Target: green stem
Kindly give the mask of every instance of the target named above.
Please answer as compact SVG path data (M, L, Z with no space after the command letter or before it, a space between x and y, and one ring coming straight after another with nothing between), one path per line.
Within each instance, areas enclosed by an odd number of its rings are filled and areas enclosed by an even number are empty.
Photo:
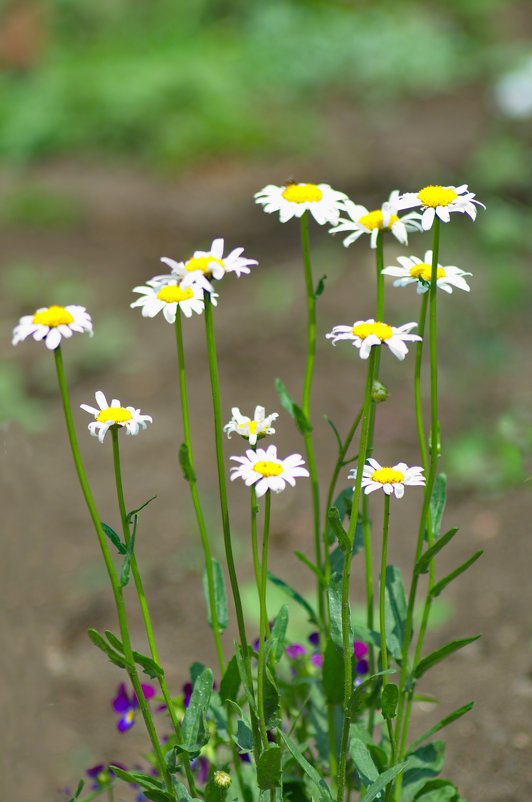
M88 483L81 458L73 421L63 363L61 348L57 347L54 352L57 375L68 435L74 462L83 495L91 518L93 523L112 588L126 662L126 669L133 687L153 749L159 772L170 792L173 787L171 777L168 771L153 721L150 710L144 695L134 661L128 628L127 617L122 592L107 544L106 539Z
M376 268L377 290L377 300L376 321L382 322L384 313L384 278L382 271L384 266L383 253L383 233L381 229L377 234L376 249Z
M429 340L430 362L431 413L430 444L430 459L419 526L414 565L416 564L422 554L426 531L428 538L428 548L432 543L433 536L430 515L430 502L436 476L439 453L438 392L437 351L437 270L439 251L440 227L439 217L434 218L431 281L429 293ZM406 693L405 689L408 667L408 651L413 629L413 614L419 576L414 573L410 590L407 609L401 664L399 708L395 730L396 740L400 743L398 759L402 760L406 752L408 730L413 689ZM401 777L399 777L396 786L396 799L399 800L401 789ZM419 654L422 646L418 638ZM405 700L407 704L404 716Z
M308 226L308 214L306 210L301 217L301 241L303 257L307 304L307 356L302 399L302 411L310 425L310 398L316 351L316 301L311 269ZM304 438L308 468L309 469L313 515L314 533L315 563L320 572L323 572L322 548L321 543L319 489L315 458L311 431L305 431ZM317 589L318 616L321 632L325 627L325 590L318 578ZM323 549L327 550L326 542Z
M418 329L418 334L422 339L416 343L416 353L415 368L414 385L416 420L419 444L423 468L426 475L427 469L427 450L424 432L421 396L421 372L426 316L429 295L426 291L422 296Z
M112 426L111 431L113 451L113 458L116 490L125 544L129 544L131 537L124 497L121 469L118 434L119 430L117 426ZM131 561L131 570L136 588L152 659L160 666L160 662L157 649L147 602L135 554L133 550ZM177 717L174 705L164 677L158 677L160 688L173 725L178 743L183 743L183 737L180 723ZM195 784L190 765L190 759L184 751L182 757L191 795L196 796Z
M352 509L348 534L350 546L346 550L344 558L344 566L342 582L342 635L344 666L344 698L343 707L344 716L339 760L337 802L342 802L344 795L349 735L351 719L350 704L353 680L352 675L352 642L350 644L349 595L350 572L352 557L352 546L355 534L361 493L361 486L363 470L366 460L372 405L372 389L376 355L376 347L371 349L369 357L361 429L360 443Z
M386 576L388 536L389 526L390 504L390 495L384 494L384 511L380 575L379 592L379 618L380 630L381 652L381 663L383 672L388 670L388 657L386 641L385 620L385 598ZM382 680L383 689L388 680L387 675L384 673Z
M204 554L206 571L211 623L221 676L225 673L225 665L216 608L212 556L211 548L199 498L194 470L186 377L181 314L179 306L176 313L175 325L180 393L184 435L188 454L188 459L191 471L188 481Z
M264 648L269 624L267 616L266 598L267 576L267 559L270 521L271 491L267 490L264 499L264 519L262 553L262 557L260 569L260 581L258 587L260 610L259 643L259 649L257 679L257 701L261 733L263 742L263 748L267 747L268 743L264 707L264 677L265 673L264 654Z

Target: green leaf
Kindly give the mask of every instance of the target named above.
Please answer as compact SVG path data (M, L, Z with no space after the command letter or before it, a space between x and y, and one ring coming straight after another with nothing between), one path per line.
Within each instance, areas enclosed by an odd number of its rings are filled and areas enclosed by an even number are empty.
M212 557L215 610L216 617L219 629L222 633L227 628L228 622L227 600L223 575L221 567L218 561ZM203 576L203 586L208 612L208 622L212 629L212 613L210 605L207 570L205 568Z
M122 641L113 633L109 630L105 630L104 633L111 646L115 649L123 654L124 650Z
M340 573L333 573L330 578L328 590L330 617L331 637L335 645L343 652L342 623L342 586L343 578ZM350 609L348 604L348 611L349 631L348 636L349 640L349 644L353 644L354 638L351 626Z
M71 802L75 802L76 799L78 799L85 784L85 781L81 778L76 789L74 796L68 801Z
M267 729L271 729L277 725L277 721L280 703L280 696L272 673L267 669L265 674L264 683L264 711L265 721Z
M350 551L351 547L351 543L347 533L344 529L338 508L334 506L329 508L327 518L329 527L338 541L340 547L344 554Z
M343 451L343 445L338 431L332 420L326 415L324 415L325 420L329 424L332 429L336 439L338 446L339 450L339 454Z
M289 616L288 608L286 604L283 604L280 609L275 619L271 634L271 639L276 641L274 649L274 659L276 663L280 660L284 653L286 634L288 624Z
M390 782L408 767L409 759L401 763L397 764L384 772L370 785L366 788L366 792L364 795L364 802L373 802L374 799L378 797Z
M431 591L431 597L433 598L437 597L450 582L463 573L483 554L483 549L476 552L467 560L434 585Z
M120 580L120 587L123 588L128 584L130 576L130 566L134 551L134 547L136 535L136 522L127 547L127 549L123 563Z
M133 657L136 663L140 665L146 675L153 679L159 679L164 677L164 670L156 661L151 658L136 651L133 651Z
M429 779L439 774L443 767L445 745L443 741L437 740L416 749L407 756L409 765L403 776L401 796L401 802L412 802L416 795Z
M102 528L105 534L115 547L120 554L126 554L127 548L122 542L118 534L109 526L103 522L100 522Z
M327 702L332 704L336 703L341 704L343 700L344 676L344 663L342 654L332 640L328 639L325 648L323 662L322 681L324 694Z
M150 775L147 775L140 771L134 770L125 770L112 764L111 763L110 767L115 775L120 779L128 783L133 783L140 786L144 789L150 791L162 791L160 782ZM164 799L174 800L174 796L167 794L164 797Z
M192 465L190 458L188 447L186 443L182 443L179 450L179 460L183 473L185 480L189 482L196 482L196 477Z
M388 650L395 659L401 661L402 653L406 622L407 603L403 584L400 571L397 567L390 565L386 567L385 582L385 609L386 641Z
M459 531L458 528L453 528L449 530L436 541L433 546L426 550L421 556L417 562L414 569L415 574L419 575L428 571L430 563L435 556L455 535Z
M281 404L290 415L293 418L295 418L294 409L294 405L292 399L287 390L284 384L280 378L275 378L275 385L279 398Z
M269 790L279 786L281 773L281 765L282 749L277 745L271 745L262 752L257 763L257 779L258 785L261 790Z
M237 722L237 734L232 736L234 741L237 745L241 753L250 753L253 749L253 736L250 724L248 720L244 715L241 709L237 703L232 701L228 703L236 712L240 717Z
M384 675L389 675L397 672L393 669L387 669L389 670L379 672L368 677L356 686L352 693L349 704L352 719L356 717L358 710L360 706L360 702L364 699L368 686L372 683L374 679Z
M152 802L174 802L175 796L168 792L162 790L156 789L144 789L143 795Z
M88 632L88 636L93 643L106 654L110 661L121 668L126 668L128 664L124 656L119 654L113 649L111 647L98 631L89 627Z
M253 693L252 687L250 684L239 644L234 640L235 656L240 677L240 680L244 689L245 695L252 710L258 717L258 712L257 707Z
M314 298L317 299L320 297L324 290L325 286L325 281L327 277L327 275L323 275L319 280L315 290L314 293Z
M481 636L480 634L475 636L453 641L449 643L437 650L431 653L420 661L414 668L413 675L416 680L420 678L426 671L452 653L477 640Z
M356 737L351 739L349 747L350 754L352 759L358 776L364 788L368 788L377 778L379 774L377 767L376 767L365 743Z
M398 697L399 693L396 685L392 683L389 683L384 686L381 697L382 712L385 719L391 719L395 718L398 701Z
M326 583L324 575L317 566L312 563L308 558L299 551L294 551L294 555L305 565L311 570L320 582L321 586L325 587Z
M190 746L199 744L203 745L205 741L205 716L209 703L213 687L213 674L210 668L205 668L195 681L191 697L183 719L182 728L183 739L186 746Z
M127 522L130 524L134 517L138 515L138 513L158 497L155 495L149 499L145 502L139 507L131 511L127 515Z
M319 773L306 759L295 743L284 733L280 729L279 733L289 751L308 777L315 789L317 798L321 802L332 802L332 796L329 788Z
M221 679L219 693L222 703L224 703L228 700L236 701L240 684L240 676L238 668L236 656L234 654L228 662L224 675Z
M442 518L446 501L446 490L447 478L445 473L441 473L436 477L430 501L430 512L432 524L432 528L433 536L435 540L439 537Z
M307 416L301 407L293 401L292 405L293 411L293 415L297 426L300 432L304 435L312 431L312 426Z
M307 613L309 622L319 627L317 616L310 604L295 590L282 580L268 571L267 573L268 579L281 589L287 595L304 608Z
M414 750L418 746L426 739L453 722L472 709L475 702L471 702L457 709L442 719L435 725L418 738L411 746L410 751Z
M428 781L415 796L413 802L460 802L461 798L457 789L450 781L441 778L437 778Z

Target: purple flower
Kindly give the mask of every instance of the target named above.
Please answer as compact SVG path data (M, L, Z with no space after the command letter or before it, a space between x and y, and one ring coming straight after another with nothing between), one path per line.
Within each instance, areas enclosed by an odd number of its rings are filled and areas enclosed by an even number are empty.
M301 645L296 643L289 646L285 649L286 653L290 659L295 660L301 657L306 654L306 649Z
M363 642L358 641L354 641L354 654L356 659L359 660L367 655L368 651L368 645Z
M319 632L314 632L309 635L308 639L310 643L314 646L318 646L320 641L320 636Z
M191 761L190 763L192 771L197 771L197 776L198 782L203 783L207 781L209 773L209 763L208 759L204 756L200 755L199 757Z
M319 668L323 667L323 655L318 652L312 655L311 654L310 660L312 664Z
M184 695L183 702L185 708L188 708L192 694L193 690L193 686L191 682L188 682L183 685L182 690Z
M135 722L135 712L139 705L138 700L134 692L129 696L126 690L125 684L121 682L116 696L112 701L112 706L115 712L120 715L117 724L117 728L120 732L124 732L133 726ZM142 691L146 699L152 698L155 694L155 690L152 686L145 684L141 684Z
M368 673L369 671L369 665L367 660L363 659L360 659L356 664L356 673L359 675L364 675Z

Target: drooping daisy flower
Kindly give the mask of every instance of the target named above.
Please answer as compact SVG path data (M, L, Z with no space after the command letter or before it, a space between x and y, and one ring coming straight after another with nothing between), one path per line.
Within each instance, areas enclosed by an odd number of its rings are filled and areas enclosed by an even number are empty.
M148 422L152 423L152 417L147 415L140 414L140 410L133 407L122 407L118 399L113 399L110 406L108 403L105 396L102 391L96 391L95 398L99 408L97 408L84 404L80 405L82 409L95 416L95 420L87 425L91 434L98 437L99 441L103 443L105 435L110 428L115 425L125 428L128 435L134 435L138 434L140 425L145 429Z
M416 326L417 322L411 322L398 327L394 327L382 322L375 322L373 318L365 321L356 321L352 326L342 325L335 326L332 331L326 334L326 338L332 339L334 346L338 340L350 340L354 346L358 348L362 359L368 359L371 347L385 344L398 359L403 360L408 352L405 342L411 341L419 341L423 338L418 335L408 333Z
M186 277L203 285L206 290L213 291L208 279L220 280L227 273L235 273L238 277L242 274L250 274L250 267L259 263L255 260L246 258L241 255L244 249L240 247L232 250L227 256L223 256L224 248L224 241L221 237L212 241L210 251L195 251L192 257L187 262L178 262L165 256L160 260L170 266L172 273L170 278L182 278ZM168 276L156 276L152 281L168 278Z
M139 703L135 693L128 694L124 683L120 683L116 697L112 701L113 710L119 715L119 719L117 723L117 728L121 733L131 728L135 722L135 712L139 705ZM148 700L155 695L155 690L151 685L145 684L140 684L145 697Z
M248 449L245 457L234 456L230 458L240 464L231 468L230 480L241 478L247 486L255 485L256 496L261 498L269 489L277 493L284 490L287 482L295 487L295 477L309 477L309 472L303 467L304 461L300 454L293 454L283 459L277 458L277 450L275 445L271 445L265 450L260 448L255 451Z
M475 221L477 211L475 204L485 209L485 205L475 199L475 194L468 191L468 185L464 184L457 187L451 186L430 185L423 188L417 193L404 193L399 197L398 208L405 209L421 206L423 211L422 218L422 224L423 230L429 230L432 226L436 214L442 222L450 222L450 213L455 212L467 213Z
M39 308L34 315L23 316L13 331L12 344L16 345L31 335L36 341L44 341L47 348L53 350L59 346L62 338L70 338L74 332L81 333L87 331L91 337L93 334L91 318L84 307L76 305L61 306L53 305L49 307Z
M397 259L401 266L388 266L382 270L382 274L398 277L393 286L406 286L413 283L417 284L417 293L423 293L429 290L432 272L432 249L425 252L424 261L415 256L405 257L400 255ZM471 276L472 274L452 265L444 267L438 264L436 286L451 295L454 287L470 292L470 288L463 276Z
M166 276L166 283L159 282L154 286L149 285L134 287L133 292L140 293L140 297L130 304L132 308L141 307L143 317L155 317L161 310L168 323L174 324L178 306L186 317L191 317L193 312L200 314L204 311L204 291L199 283L182 281L178 278L171 278ZM213 293L211 300L215 306L217 294Z
M282 186L268 185L254 195L255 201L264 206L264 211L268 213L279 212L280 222L285 223L293 217L300 218L306 210L310 211L316 221L321 225L328 223L335 225L338 220L342 203L348 199L344 193L334 190L327 184L297 183L290 182Z
M422 486L426 484L422 466L408 467L403 461L392 467L383 467L374 458L368 458L368 464L364 465L361 484L365 494L369 494L375 490L381 489L388 495L394 494L397 499L403 498L405 485L414 486ZM353 469L347 478L356 479L358 469Z
M348 231L352 232L344 239L343 244L347 247L364 234L370 234L370 248L376 248L378 231L390 231L401 244L407 244L409 231L421 230L421 215L416 212L412 212L400 218L397 213L398 209L399 192L395 190L391 194L388 200L382 205L381 209L370 211L365 206L353 203L350 199L344 202L343 207L349 216L349 218L340 217L337 226L331 229L329 233L335 233Z
M272 413L266 417L265 412L265 408L261 406L256 406L254 413L253 420L241 414L239 408L232 408L232 412L233 418L223 427L229 439L232 431L249 440L250 445L256 445L257 440L271 434L275 434L275 429L271 427L271 423L278 417L278 413Z

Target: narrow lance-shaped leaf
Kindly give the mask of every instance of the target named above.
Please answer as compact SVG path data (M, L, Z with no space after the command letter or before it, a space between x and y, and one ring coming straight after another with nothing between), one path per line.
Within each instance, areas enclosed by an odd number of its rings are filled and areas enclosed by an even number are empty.
M257 782L261 790L269 790L279 786L281 773L281 763L282 749L277 745L273 745L266 748L261 754L257 764Z
M441 549L450 542L450 541L456 534L459 531L458 528L452 528L443 535L428 549L421 555L414 568L415 574L425 573L428 572L430 563Z
M301 407L297 403L293 402L292 407L293 411L293 415L297 426L300 432L304 435L312 431L312 426L307 416Z
M483 554L483 550L478 550L476 553L438 582L431 590L431 595L433 598L437 597L450 582L463 573Z
M338 573L333 573L330 579L328 591L330 617L331 637L336 646L343 651L342 620L342 584L343 580L342 575ZM354 640L351 624L350 613L350 609L348 604L348 621L349 630L348 634L349 644L352 645Z
M391 719L395 718L399 695L398 688L394 683L389 683L384 686L381 697L382 712L385 719Z
M150 498L139 507L131 511L127 515L127 520L129 524L132 521L133 517L137 515L140 511L150 504L150 503L158 497L155 495Z
M124 656L119 654L111 647L97 630L89 628L88 635L91 641L106 654L110 661L121 668L126 668L128 664Z
M452 653L477 640L481 636L480 634L471 637L453 641L433 652L421 660L416 666L413 673L415 679L419 679L426 671Z
M279 661L284 653L285 642L289 616L288 608L286 604L283 604L280 609L275 619L271 633L271 638L275 641L274 654L275 663Z
M127 548L123 563L120 580L120 587L124 587L128 584L130 576L130 569L131 561L133 557L138 517L135 515L133 529Z
M196 482L196 477L193 469L187 444L186 443L182 443L179 450L179 460L184 476L185 480L189 482Z
M219 629L222 632L227 628L228 622L227 600L223 574L220 564L216 559L212 558L212 564L214 591L215 613ZM210 598L209 593L207 569L205 568L203 576L203 585L206 601L208 613L208 622L212 629L212 612L210 608Z
M317 299L320 297L323 292L325 288L325 280L327 279L327 275L323 275L319 280L315 290L314 293L314 298Z
M281 404L293 419L295 417L294 412L292 399L288 392L288 391L284 384L280 378L275 378L275 385L279 398Z
M402 656L402 649L406 624L406 618L407 606L404 588L400 571L397 567L390 565L386 567L385 582L385 606L386 638L388 650L396 660L400 660Z
M184 743L189 746L200 744L203 738L204 721L205 715L209 702L213 687L213 674L210 668L205 668L195 681L191 697L183 720L182 731Z
M381 774L379 776L373 783L366 788L366 792L364 796L364 802L373 802L381 793L396 777L407 769L409 764L409 760L406 760L392 767Z
M309 621L317 626L319 625L316 613L307 601L296 591L285 582L270 572L269 570L267 573L268 579L281 589L291 598L304 608L307 613Z
M126 546L122 542L118 534L108 525L103 522L100 522L102 528L105 534L120 554L125 554L127 550Z
M414 742L410 748L410 751L418 747L421 743L446 726L450 724L468 712L473 708L475 702L471 702L457 709L447 716L443 718L435 725L424 733Z
M446 490L447 478L445 473L441 473L436 477L430 501L430 512L432 524L432 528L433 536L435 540L439 537L443 513L445 508L446 498Z
M236 657L234 654L228 662L224 675L221 680L220 685L219 694L222 702L224 703L228 700L236 701L240 684L240 675Z
M345 553L349 552L351 547L351 543L347 533L343 527L338 508L333 506L334 507L329 508L327 517L329 526L334 535L338 541L341 550Z
M284 733L280 729L279 733L287 748L308 777L315 789L317 798L321 802L332 802L332 796L329 788L319 773L306 759L296 744Z
M344 690L344 663L342 654L332 640L328 639L326 645L323 658L323 662L322 681L324 694L328 703L342 703Z

